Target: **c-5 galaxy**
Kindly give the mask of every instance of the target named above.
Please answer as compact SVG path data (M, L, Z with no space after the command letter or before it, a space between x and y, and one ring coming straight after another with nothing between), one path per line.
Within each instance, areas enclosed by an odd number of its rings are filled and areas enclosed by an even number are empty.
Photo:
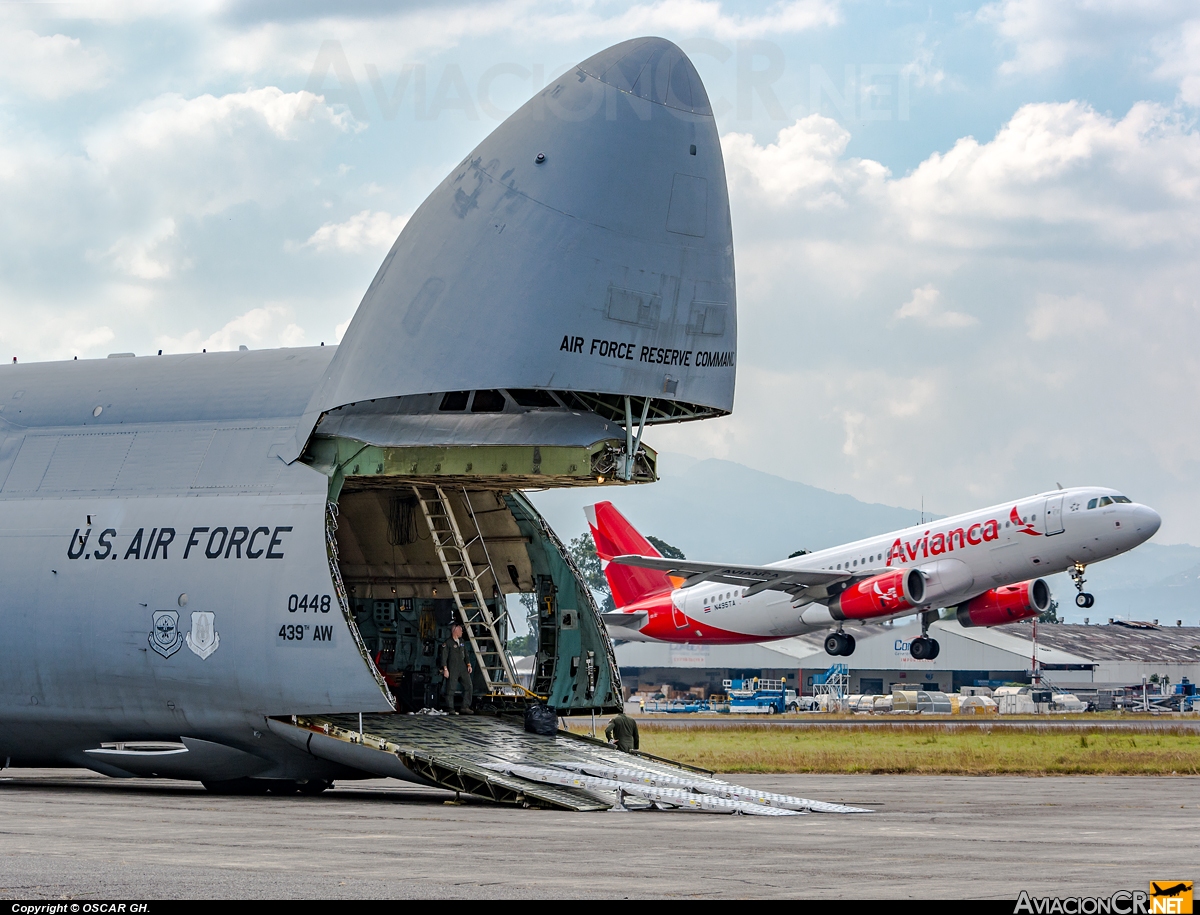
M688 57L665 39L646 38L620 43L565 72L494 130L433 190L397 238L365 293L340 346L20 364L0 369L0 763L13 767L82 766L107 774L199 779L218 791L320 791L335 779L384 774L474 791L499 799L586 806L584 793L524 779L463 748L489 742L518 763L537 761L524 732L502 716L541 700L562 714L615 711L621 704L619 676L607 635L587 586L522 489L654 481L657 456L640 441L646 425L721 416L732 409L736 356L734 260L726 183L716 124L703 86ZM410 714L437 704L436 648L456 618L466 626L481 714L469 719ZM537 663L525 689L507 651L506 598L515 593L536 609Z

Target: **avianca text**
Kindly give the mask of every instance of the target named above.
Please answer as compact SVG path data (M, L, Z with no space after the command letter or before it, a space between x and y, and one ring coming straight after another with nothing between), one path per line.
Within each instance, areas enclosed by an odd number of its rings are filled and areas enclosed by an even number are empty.
M886 565L890 567L894 563L901 563L951 552L956 548L963 549L968 545L975 545L999 539L999 521L992 519L982 523L976 523L964 528L960 527L944 532L933 533L926 531L914 541L909 542L897 537L888 551Z

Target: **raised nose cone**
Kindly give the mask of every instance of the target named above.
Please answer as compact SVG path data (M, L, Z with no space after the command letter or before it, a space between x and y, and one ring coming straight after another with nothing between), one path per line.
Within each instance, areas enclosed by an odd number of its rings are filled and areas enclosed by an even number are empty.
M718 134L703 85L686 54L664 39L643 37L608 48L553 81L485 138L435 189L409 220L371 283L297 431L297 454L322 413L353 402L411 394L501 388L532 388L579 394L578 404L610 417L623 416L623 397L650 398L650 422L718 415L732 410L736 359L736 307L733 252L727 190Z
M664 39L651 37L630 40L608 48L581 63L578 69L606 84L634 96L683 111L710 116L712 112L707 93L690 59L674 44Z

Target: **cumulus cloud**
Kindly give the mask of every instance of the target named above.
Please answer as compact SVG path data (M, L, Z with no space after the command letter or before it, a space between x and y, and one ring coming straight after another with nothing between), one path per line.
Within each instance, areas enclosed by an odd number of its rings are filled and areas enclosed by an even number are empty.
M80 39L62 34L40 35L30 29L12 28L0 28L0 83L25 95L43 99L55 99L83 91L93 91L105 85L111 65L105 53L85 47Z
M313 66L314 50L329 38L354 49L357 58L382 65L452 48L469 39L504 37L526 42L539 41L552 34L558 42L601 39L622 40L639 35L704 36L723 41L779 37L837 25L842 19L840 0L778 0L759 12L745 13L731 9L732 4L709 0L661 0L645 3L592 4L560 0L499 0L483 3L398 5L390 9L377 6L308 7L298 12L281 6L275 15L256 15L248 22L241 19L210 52L218 66L237 71L256 71L265 65L285 65L291 72L305 73Z
M1072 59L1083 57L1094 58L1110 54L1114 48L1138 36L1148 38L1177 29L1182 22L1195 15L1195 5L1187 0L1143 0L1137 3L1129 3L1122 0L1000 0L983 6L977 15L980 21L994 26L1002 39L1014 48L1015 55L1000 67L1003 73L1036 73L1060 67Z
M1192 106L1200 106L1200 17L1196 17L1182 24L1180 28L1159 36L1155 43L1161 62L1156 71L1157 76L1178 83L1181 100Z
M154 280L166 278L171 274L173 265L162 249L176 234L175 219L164 217L146 231L134 236L123 236L102 254L92 254L91 260L108 260L119 271L131 277L144 280Z
M936 91L942 89L947 83L947 76L943 69L935 65L933 48L925 47L923 43L918 48L912 60L901 68L901 75L911 81L912 85L918 88L929 88Z
M1194 484L1200 431L1177 419L1177 404L1200 399L1200 375L1190 342L1200 336L1200 258L1200 131L1170 108L1139 102L1120 117L1100 113L1082 102L1023 105L991 138L964 137L903 175L892 176L879 164L849 155L845 129L809 115L763 143L737 133L723 138L730 178L739 275L739 375L736 413L720 423L656 430L651 445L668 450L723 456L872 501L913 505L922 497L937 512L956 511L1066 482L1136 487L1143 500L1176 506L1165 539L1200 537L1200 526L1188 520L1200 507ZM778 422L779 392L788 391L789 423ZM974 320L988 333L966 332Z
M298 223L319 224L323 201L314 194L330 144L356 128L346 115L310 94L267 87L220 95L162 95L98 121L79 138L61 144L40 135L0 135L0 245L7 254L0 288L0 320L11 335L21 334L18 354L24 359L96 355L100 346L143 351L152 339L167 349L234 348L238 345L297 345L305 336L294 309L319 295L300 282L288 284L291 299L285 303L269 272L280 268L255 255L256 245L278 253L280 239ZM188 330L199 317L222 330Z
M871 211L870 229L900 230L911 238L964 249L999 243L1035 247L1052 238L1061 243L1103 243L1132 249L1195 237L1200 224L1200 133L1170 108L1137 102L1122 119L1101 114L1083 102L1025 104L988 142L962 137L945 153L933 153L908 175L895 178L878 161L844 156L851 134L829 118L813 114L780 131L775 142L760 145L748 134L731 133L722 138L731 187L745 199L768 208L844 209L861 219Z
M589 25L602 27L607 32L624 35L669 33L710 34L720 40L758 38L785 33L800 32L820 27L836 25L841 19L839 3L828 0L787 0L775 3L761 14L742 15L726 13L723 3L704 0L662 0L656 3L639 4L606 20L598 11L590 13L593 20Z
M293 321L293 311L286 306L269 305L253 309L235 318L216 331L205 336L203 330L195 329L179 337L161 336L155 341L165 352L195 352L201 350L226 351L235 350L242 345L257 347L304 346L306 332Z
M390 248L409 218L410 214L392 217L388 212L363 210L342 223L326 223L316 230L304 244L320 252L335 251L353 253L384 251Z
M928 284L913 290L912 297L898 309L895 316L899 319L912 319L932 327L959 328L970 326L978 323L977 318L964 313L944 308L941 302L941 292L932 284Z
M245 201L269 202L295 191L289 182L297 170L314 163L331 135L352 129L353 122L346 112L336 112L319 97L304 91L288 93L274 86L220 96L204 95L189 99L176 94L161 95L93 133L86 142L87 160L107 182L125 187L130 193L130 200L143 202L156 211L167 207L202 217Z
M721 138L730 182L736 189L767 201L791 206L798 202L808 208L845 205L848 194L853 194L877 184L888 175L888 169L871 160L842 158L851 136L848 131L830 118L814 113L779 131L776 141L761 147L750 134L730 133Z
M38 136L0 139L0 193L7 204L0 211L0 242L33 264L46 262L50 271L45 279L52 284L65 280L59 263L85 261L127 277L149 281L166 279L189 266L184 234L198 223L239 206L277 207L312 185L312 178L331 139L350 129L349 119L306 92L289 93L272 87L221 96L204 95L189 99L174 94L159 97L98 126L81 141L82 149L65 150Z
M1002 42L1010 47L1014 54L1000 65L1000 72L1007 75L1028 75L1060 70L1077 59L1111 61L1120 54L1132 50L1130 70L1150 73L1177 85L1180 99L1188 105L1200 105L1200 16L1192 0L1146 0L1132 4L1119 0L1000 0L983 5L977 15L978 20L994 27ZM1145 66L1157 57L1157 66Z
M0 359L7 363L14 356L23 362L50 359L69 359L76 356L93 357L106 354L106 348L117 336L110 326L96 324L94 316L86 311L78 308L65 312L45 306L49 303L26 301L17 306L0 290L0 347Z

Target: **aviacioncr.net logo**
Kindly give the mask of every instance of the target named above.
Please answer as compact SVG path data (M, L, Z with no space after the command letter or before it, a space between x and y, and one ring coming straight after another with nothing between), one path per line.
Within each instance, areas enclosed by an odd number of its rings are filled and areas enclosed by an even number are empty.
M1023 913L1030 915L1151 915L1148 904L1150 898L1147 892L1122 890L1114 893L1109 897L1032 897L1025 891L1021 892L1014 908L1014 914Z

